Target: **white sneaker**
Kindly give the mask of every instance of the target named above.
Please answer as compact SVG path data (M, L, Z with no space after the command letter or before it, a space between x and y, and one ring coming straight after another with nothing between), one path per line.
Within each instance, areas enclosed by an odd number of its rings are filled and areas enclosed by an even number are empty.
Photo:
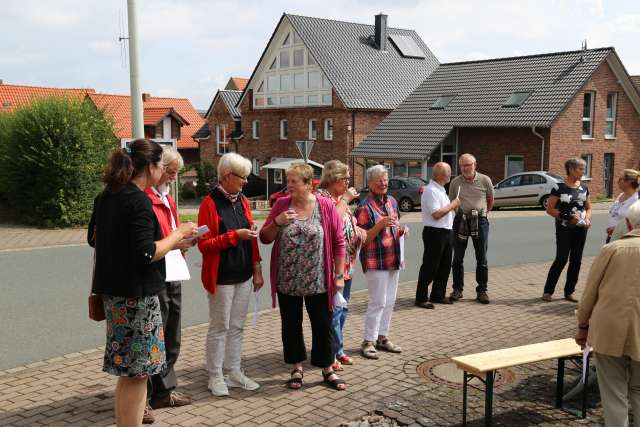
M213 396L228 396L229 394L227 385L223 376L217 376L209 379L208 388Z
M235 372L230 372L226 379L226 383L228 387L236 388L240 388L251 391L259 388L260 386L258 383L246 376L240 370Z

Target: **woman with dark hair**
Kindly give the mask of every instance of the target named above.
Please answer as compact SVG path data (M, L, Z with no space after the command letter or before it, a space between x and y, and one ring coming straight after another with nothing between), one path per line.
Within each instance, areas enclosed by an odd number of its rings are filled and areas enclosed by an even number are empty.
M147 377L161 372L165 366L163 327L157 294L165 285L165 267L163 256L172 249L186 249L192 245L191 239L197 235L197 227L192 223L181 224L163 240L160 227L152 208L151 201L143 190L158 183L163 173L162 159L162 149L157 143L144 139L139 139L132 142L129 147L115 151L109 160L103 180L106 185L105 189L95 200L88 232L88 243L95 248L95 264L93 293L103 296L107 334L103 371L118 376L115 394L115 413L117 426L137 426L141 424L145 406Z
M587 232L591 225L591 204L589 198L589 190L581 181L587 163L582 158L570 158L565 163L565 169L567 176L564 181L557 184L550 194L546 213L555 218L556 240L556 257L549 270L544 289L542 300L547 302L551 301L556 285L563 270L568 260L569 264L564 291L564 299L573 302L578 302L573 295L578 279Z

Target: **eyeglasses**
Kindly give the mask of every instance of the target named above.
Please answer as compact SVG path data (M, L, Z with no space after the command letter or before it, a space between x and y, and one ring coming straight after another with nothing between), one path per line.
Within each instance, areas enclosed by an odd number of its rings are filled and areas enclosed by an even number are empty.
M349 183L351 179L350 177L343 177L338 180L343 181L345 181L343 182Z
M231 172L232 175L238 178L243 181L248 181L248 176L244 176L244 177L240 175L233 172Z

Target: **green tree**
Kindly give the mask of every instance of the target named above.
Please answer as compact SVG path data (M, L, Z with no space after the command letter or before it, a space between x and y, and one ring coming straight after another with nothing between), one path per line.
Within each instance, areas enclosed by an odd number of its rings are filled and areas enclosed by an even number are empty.
M211 189L211 185L216 177L216 171L214 167L211 163L206 162L202 162L196 167L197 175L196 195L200 197L207 195Z
M14 112L9 126L4 126L3 138L7 139L6 149L1 154L6 171L9 199L16 209L22 222L49 227L63 227L87 223L92 209L94 197L102 190L101 176L110 153L113 149L115 140L112 122L104 117L103 113L87 102L57 97L51 97L38 100Z

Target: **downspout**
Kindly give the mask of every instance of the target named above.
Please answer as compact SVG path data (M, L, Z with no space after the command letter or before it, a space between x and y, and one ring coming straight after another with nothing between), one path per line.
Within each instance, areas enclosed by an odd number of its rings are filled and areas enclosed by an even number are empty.
M545 148L545 140L543 136L544 135L542 135L536 131L536 127L532 125L531 129L532 133L539 138L540 138L541 142L541 163L540 170L543 171L545 170L544 166Z

